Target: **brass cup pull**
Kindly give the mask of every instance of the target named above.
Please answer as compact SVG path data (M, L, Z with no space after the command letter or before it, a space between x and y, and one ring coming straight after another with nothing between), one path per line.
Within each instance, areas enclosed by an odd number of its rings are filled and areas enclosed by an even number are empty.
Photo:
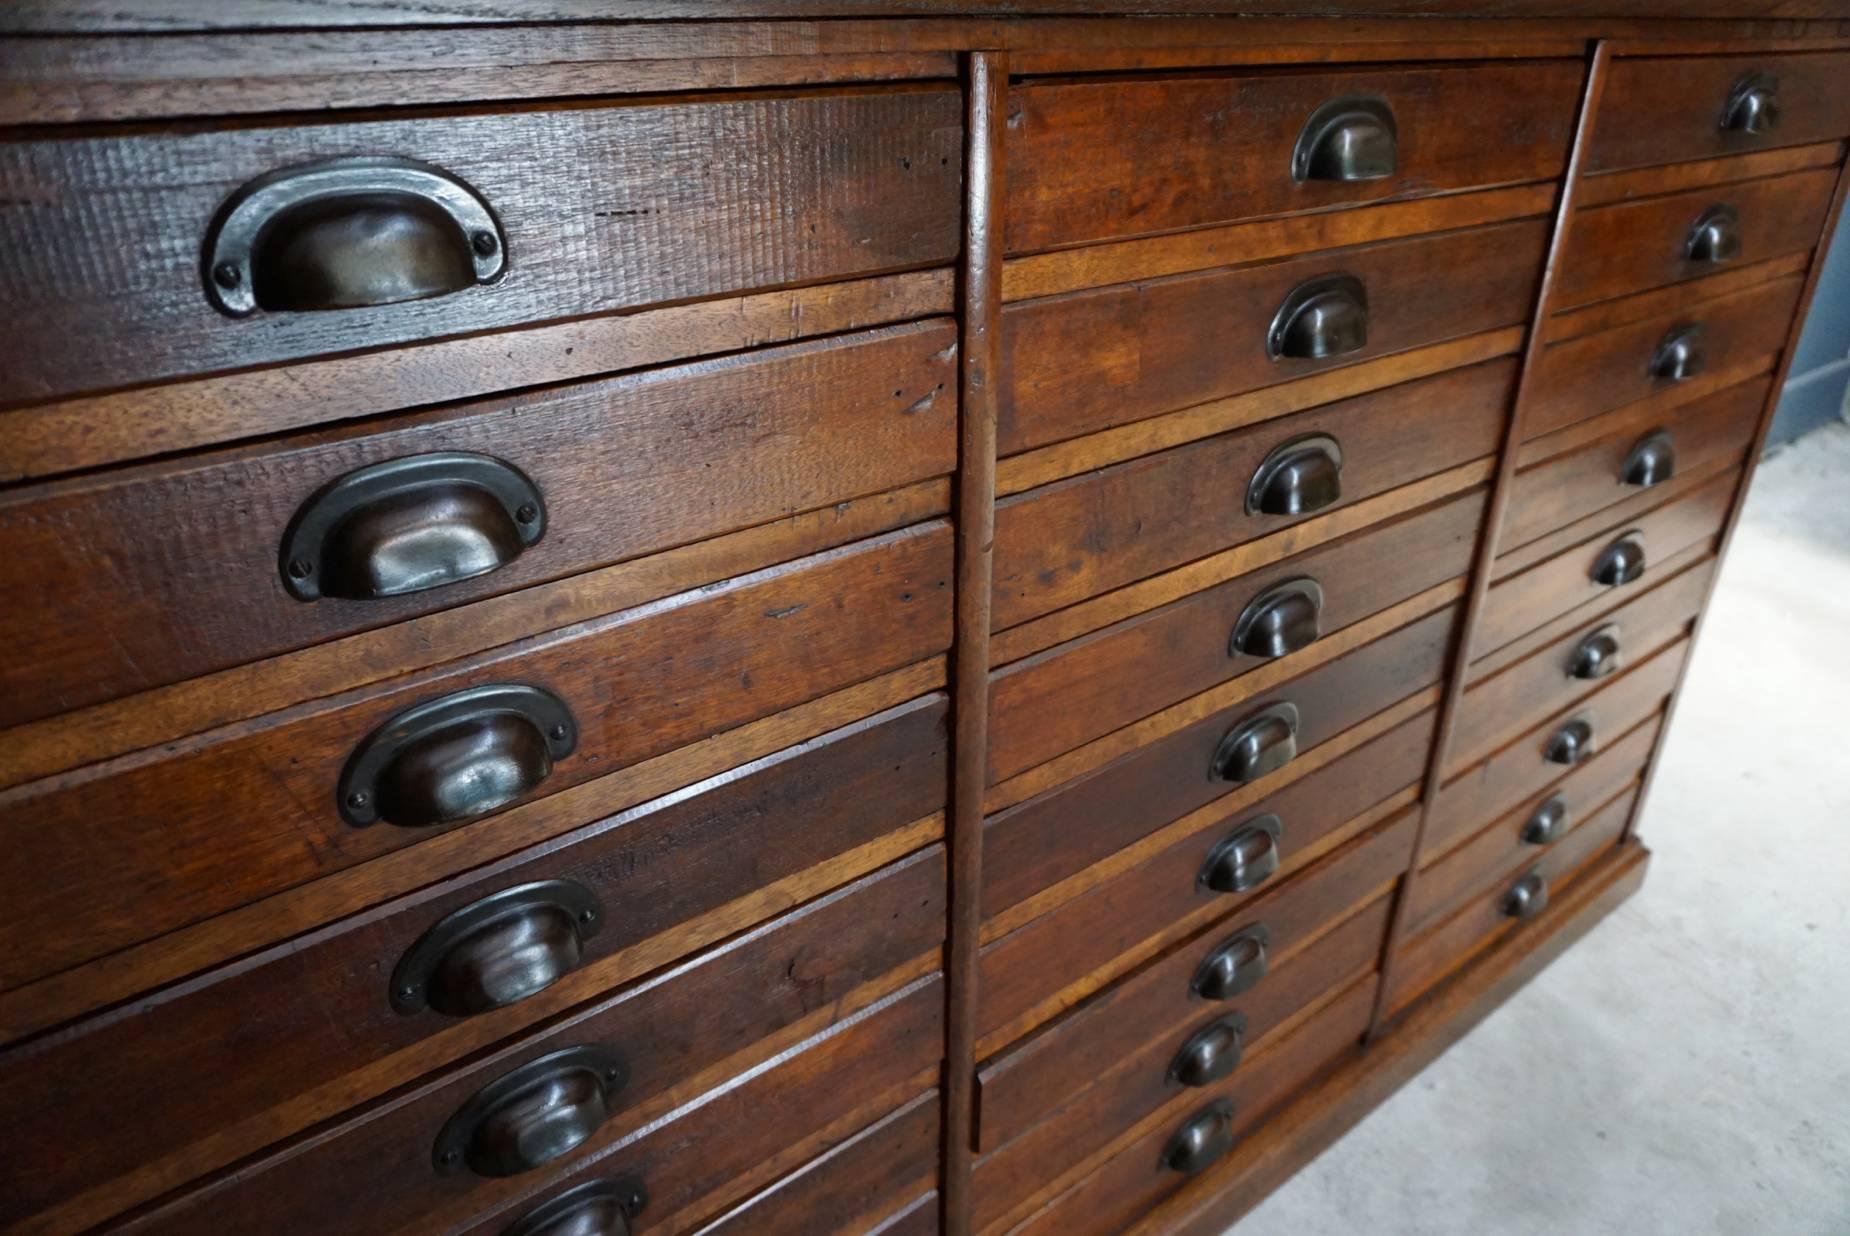
M1565 798L1557 794L1536 808L1524 823L1520 835L1521 842L1529 845L1544 846L1552 843L1565 833L1569 814Z
M1240 1063L1247 1026L1245 1015L1236 1013L1215 1020L1189 1037L1179 1050L1172 1062L1168 1074L1168 1080L1190 1087L1203 1087L1228 1076Z
M1268 814L1248 822L1219 841L1211 850L1198 876L1199 885L1220 893L1240 893L1259 886L1276 873L1280 866L1282 826L1279 816Z
M1231 1148L1234 1108L1230 1100L1222 1099L1203 1108L1189 1117L1170 1139L1162 1152L1161 1164L1164 1168L1186 1175L1194 1175L1205 1169Z
M1767 72L1750 72L1737 80L1731 88L1720 119L1720 127L1726 131L1748 134L1768 133L1777 127L1781 116L1777 76Z
M1608 625L1593 632L1581 640L1570 655L1568 672L1571 677L1584 680L1593 680L1608 676L1619 668L1622 660L1619 638L1620 631L1616 625Z
M1548 902L1548 889L1546 879L1538 872L1530 872L1517 881L1504 896L1501 903L1502 914L1524 921L1533 920L1546 909Z
M1620 476L1624 484L1640 488L1649 488L1671 479L1675 474L1675 454L1672 436L1666 431L1659 430L1646 435L1634 445L1622 464Z
M635 1176L595 1181L567 1190L528 1212L504 1230L501 1236L631 1236L633 1220L647 1205L647 1192L641 1180Z
M1299 578L1280 583L1264 590L1250 601L1237 620L1230 639L1229 654L1271 658L1281 657L1309 646L1320 636L1320 616L1324 598L1323 590L1312 578Z
M1302 129L1294 147L1291 169L1294 181L1362 182L1390 177L1397 171L1397 125L1393 112L1384 100L1362 97L1347 97L1332 100L1317 108Z
M335 479L306 500L293 517L280 543L279 566L284 587L296 599L307 602L326 597L365 600L415 593L477 577L505 566L544 536L547 509L539 489L526 475L500 459L473 453L442 452L405 457L361 468Z
M1217 780L1246 784L1282 767L1295 757L1299 715L1297 708L1289 703L1280 703L1266 708L1235 725L1223 738L1212 759L1210 774Z
M507 266L505 237L484 198L465 182L439 168L404 158L347 156L281 169L246 183L223 204L207 231L204 246L204 283L209 300L223 313L240 318L258 311L309 311L368 307L440 296L500 279Z
M553 879L505 889L450 913L425 932L402 957L391 978L391 1004L400 1013L415 1013L427 1007L450 1016L465 1016L513 1004L541 991L578 966L584 941L601 926L602 910L595 896L580 883Z
M1237 932L1215 947L1202 962L1191 979L1190 990L1196 997L1223 1002L1249 991L1264 977L1268 969L1267 949L1269 942L1269 930L1264 924L1253 924Z
M1290 290L1276 312L1267 334L1267 352L1270 359L1327 359L1360 351L1367 346L1368 298L1361 279L1343 273L1309 279Z
M533 1060L485 1086L459 1109L442 1128L433 1146L433 1163L440 1176L468 1172L487 1178L509 1177L531 1170L562 1157L591 1137L612 1113L612 1098L627 1082L627 1068L615 1052L597 1045L568 1048Z
M1343 455L1339 442L1329 435L1308 435L1285 442L1268 453L1249 480L1244 506L1245 514L1296 516L1311 513L1340 501Z
M1645 550L1638 532L1628 532L1604 548L1596 558L1589 572L1592 581L1605 587L1617 587L1637 581L1644 573L1646 565Z
M1671 329L1659 343L1653 353L1649 367L1650 375L1655 379L1671 382L1683 382L1701 374L1706 367L1705 329L1699 322Z
M1591 756L1594 750L1594 738L1591 724L1584 719L1576 718L1562 725L1549 739L1544 748L1544 757L1548 762L1569 766L1577 765Z
M578 730L569 709L558 697L543 689L523 684L494 684L471 688L421 703L392 717L360 743L347 763L336 790L341 817L354 826L368 826L382 819L398 826L419 827L456 821L494 811L532 792L550 775L555 761L573 752Z
M1707 264L1722 264L1739 258L1742 250L1739 216L1735 208L1725 204L1718 204L1707 209L1696 219L1685 241L1685 255L1688 261Z

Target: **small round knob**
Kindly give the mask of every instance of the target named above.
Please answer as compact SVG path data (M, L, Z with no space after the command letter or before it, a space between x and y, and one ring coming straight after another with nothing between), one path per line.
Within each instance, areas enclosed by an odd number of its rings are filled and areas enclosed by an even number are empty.
M1781 115L1777 76L1766 72L1751 72L1738 79L1731 89L1721 117L1720 126L1723 130L1745 134L1759 134L1769 132L1778 126Z
M1699 322L1675 328L1660 341L1653 353L1648 370L1653 378L1674 383L1688 380L1702 373L1706 367L1705 330Z
M635 1176L589 1182L560 1194L528 1212L505 1230L501 1236L631 1236L633 1220L647 1204L647 1192L641 1180Z
M1225 837L1212 848L1198 876L1199 884L1221 893L1240 893L1258 886L1275 874L1280 866L1282 825L1277 815L1265 815L1247 823Z
M1544 846L1556 841L1565 831L1568 818L1568 807L1562 795L1555 795L1535 809L1523 825L1520 835L1521 842L1529 845Z
M1592 581L1606 587L1622 586L1638 580L1645 571L1645 551L1639 533L1629 532L1605 547L1596 558L1589 572Z
M1368 302L1365 286L1355 276L1339 274L1315 278L1297 285L1286 296L1274 316L1267 335L1267 355L1274 361L1288 359L1328 359L1362 350L1367 346Z
M1280 703L1266 708L1234 725L1223 738L1212 759L1210 772L1215 779L1245 785L1282 767L1295 757L1299 715L1295 706L1289 703Z
M1546 909L1548 902L1548 890L1546 881L1540 873L1532 872L1522 877L1505 895L1500 906L1504 915L1524 921L1533 920Z
M597 1046L568 1048L527 1063L481 1089L443 1126L432 1151L438 1174L451 1175L466 1169L481 1177L502 1178L532 1170L565 1155L591 1137L613 1112L611 1099L627 1080L627 1069L615 1053Z
M1594 748L1592 725L1584 719L1576 718L1562 725L1549 739L1544 749L1544 757L1548 762L1570 766L1580 763L1592 754Z
M1252 989L1266 974L1269 931L1263 924L1254 924L1236 933L1212 950L1197 969L1191 981L1191 992L1204 999L1219 1001L1230 999Z
M1239 1065L1242 1054L1246 1025L1245 1015L1236 1013L1216 1020L1190 1036L1179 1050L1172 1063L1168 1075L1170 1080L1189 1087L1203 1087L1226 1077Z
M1569 660L1569 673L1571 677L1584 680L1598 679L1608 676L1620 667L1621 653L1618 637L1619 629L1615 626L1606 626L1588 635L1575 648Z
M1230 654L1272 658L1284 656L1308 646L1320 636L1320 615L1323 602L1323 590L1313 579L1301 578L1280 583L1261 592L1246 606L1235 625L1230 642Z
M1165 1168L1186 1175L1194 1175L1208 1167L1232 1146L1233 1107L1231 1102L1223 1099L1211 1104L1192 1115L1174 1134L1164 1148L1161 1161Z
M1724 263L1737 259L1743 250L1738 212L1731 205L1719 204L1707 208L1693 223L1685 242L1685 257L1692 262L1715 265Z
M1620 473L1623 483L1640 488L1649 488L1671 479L1675 473L1675 455L1672 437L1668 432L1659 430L1648 434L1636 443L1626 457Z

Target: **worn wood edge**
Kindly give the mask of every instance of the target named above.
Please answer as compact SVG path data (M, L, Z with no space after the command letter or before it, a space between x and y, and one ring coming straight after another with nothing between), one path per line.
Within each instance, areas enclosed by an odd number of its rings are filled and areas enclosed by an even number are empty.
M1449 764L1452 738L1463 703L1469 654L1486 604L1502 527L1513 494L1519 444L1524 440L1526 405L1535 386L1545 344L1543 324L1548 321L1568 241L1571 218L1610 63L1611 46L1603 41L1592 48L1557 211L1554 217L1504 434L1460 617L1453 634L1435 732L1424 775L1421 807L1409 862L1388 921L1382 955L1382 974L1365 1039L1371 1039L1380 1032L1398 950L1402 941L1432 814Z
M1835 140L1639 169L1627 169L1587 174L1578 197L1577 211L1711 187L1719 187L1749 180L1832 166L1843 159L1845 142Z
M1766 376L1774 370L1778 355L1776 351L1751 358L1733 367L1699 375L1666 390L1579 421L1522 443L1517 449L1519 472L1524 472L1580 448L1625 433L1639 432L1622 426L1624 422L1635 417L1664 417L1687 405Z
M1591 530L1613 521L1622 521L1639 516L1655 508L1656 503L1643 501L1645 494L1639 493L1603 508L1500 555L1496 568L1498 580L1537 564L1575 542ZM1744 468L1746 464L1745 445L1738 450L1720 457L1661 486L1664 498L1672 500L1689 494L1715 477Z
M1743 297L1780 281L1801 277L1809 263L1809 251L1776 256L1748 266L1676 282L1560 310L1552 315L1544 327L1545 342L1552 348L1649 319L1660 314Z
M1650 852L1635 842L1623 846L1598 872L1588 873L1555 901L1559 911L1554 928L1546 933L1524 932L1412 1008L1398 1023L1270 1118L1262 1130L1130 1228L1126 1236L1216 1236L1434 1061L1640 888L1646 874Z
M1512 221L1550 214L1555 206L1556 181L1483 188L1393 201L1359 208L1334 208L1205 227L1012 258L1003 266L1002 295L1005 303L1202 270L1238 267L1309 252Z
M1289 382L1203 403L1011 456L998 463L997 490L1004 497L1130 459L1327 404L1513 354L1521 346L1524 328L1511 326L1382 357Z

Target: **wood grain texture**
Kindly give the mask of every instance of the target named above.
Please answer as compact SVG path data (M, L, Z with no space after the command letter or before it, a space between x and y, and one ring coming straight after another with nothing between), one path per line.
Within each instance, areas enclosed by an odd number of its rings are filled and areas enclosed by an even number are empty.
M1576 201L1584 208L1707 187L1718 188L1741 181L1833 166L1842 162L1845 152L1844 142L1830 141L1809 145L1774 149L1700 162L1664 165L1631 171L1587 175L1577 189Z
M1611 300L1552 315L1543 326L1544 340L1553 344L1640 321L1711 298L1745 291L1789 277L1803 277L1810 266L1810 253L1791 254L1752 265L1702 276L1685 282L1625 295ZM1702 379L1698 378L1689 385L1698 385Z

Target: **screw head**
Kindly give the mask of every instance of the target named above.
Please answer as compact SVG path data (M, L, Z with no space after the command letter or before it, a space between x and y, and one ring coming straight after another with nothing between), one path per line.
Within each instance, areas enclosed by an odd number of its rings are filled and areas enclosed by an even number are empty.
M596 916L593 910L587 909L580 912L578 920L582 923L590 923Z
M297 580L303 580L312 575L314 570L314 564L306 558L297 558L290 561L287 568L290 577Z
M235 262L226 261L215 265L213 272L213 279L218 286L226 290L231 290L240 286L242 282L242 270Z
M350 809L359 810L364 808L370 803L370 795L364 791L356 791L349 794L346 801Z
M516 521L523 524L531 523L538 519L539 513L537 506L531 503L526 503L518 507L515 512Z
M447 1165L452 1165L459 1161L460 1157L460 1153L454 1149L446 1149L441 1156L441 1162Z
M568 737L569 731L565 725L561 723L553 726L549 731L549 737L555 741L563 741Z
M418 989L416 985L405 985L400 988L399 994L402 999L412 999L417 995Z
M497 250L499 246L498 238L493 232L486 230L477 230L472 234L471 243L475 253L482 257L492 256Z

